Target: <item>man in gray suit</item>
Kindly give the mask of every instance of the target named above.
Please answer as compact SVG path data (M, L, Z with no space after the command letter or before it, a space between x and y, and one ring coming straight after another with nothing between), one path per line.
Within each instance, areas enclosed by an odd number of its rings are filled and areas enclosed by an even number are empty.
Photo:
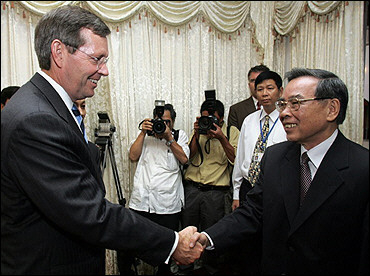
M244 120L249 114L257 110L258 106L258 102L254 83L256 79L260 73L265 71L269 71L268 67L264 65L258 65L251 68L248 73L248 85L250 90L251 96L245 100L242 101L235 104L230 107L228 117L228 125L235 125L240 131Z
M35 48L41 70L19 89L2 111L1 118L1 274L32 274L37 275L50 274L105 274L105 248L116 250L125 249L149 263L155 265L167 262L171 257L185 265L199 257L202 250L201 244L194 252L190 250L187 241L196 228L191 226L178 233L135 214L120 204L113 204L106 199L96 162L92 157L78 122L72 111L73 101L93 96L100 78L109 75L106 63L108 59L108 45L107 36L111 33L106 24L94 14L77 6L63 6L44 15L37 25L35 32Z
M287 134L288 141L273 145L267 148L262 158L260 176L255 185L247 194L247 202L201 234L194 234L191 243L198 240L205 246L221 251L229 246L238 244L242 238L258 232L262 232L262 274L273 275L335 275L344 274L369 275L369 150L347 139L337 127L344 122L348 100L348 91L344 83L334 74L325 70L296 68L287 73L288 83L281 98L276 103L276 107L280 114L280 119Z

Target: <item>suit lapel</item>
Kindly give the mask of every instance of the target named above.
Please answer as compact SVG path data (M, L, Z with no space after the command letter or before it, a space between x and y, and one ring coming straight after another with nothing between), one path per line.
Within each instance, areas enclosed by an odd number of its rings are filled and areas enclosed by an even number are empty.
M300 149L299 145L295 145L292 149L288 151L281 166L282 191L284 200L285 207L287 212L288 219L291 226L298 211L299 205L299 163Z
M68 123L85 144L87 145L85 140L81 131L75 122L75 121L65 104L59 95L47 80L37 73L32 77L31 81L42 93L53 107L57 113L62 119Z
M329 149L319 167L308 191L304 201L295 218L291 229L290 234L299 228L300 225L310 217L312 213L316 211L344 182L339 173L340 170L348 167L348 146L346 145L344 136L339 132L337 137L333 144Z

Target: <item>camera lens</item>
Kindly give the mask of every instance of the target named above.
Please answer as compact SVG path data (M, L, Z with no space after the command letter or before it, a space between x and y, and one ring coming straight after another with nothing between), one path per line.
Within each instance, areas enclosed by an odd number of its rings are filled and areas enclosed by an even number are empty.
M203 130L207 130L211 129L211 128L213 125L213 121L211 117L207 116L201 116L198 121L199 128Z
M153 125L153 132L157 134L161 134L165 132L166 128L166 125L163 120L157 119L158 120L154 120Z

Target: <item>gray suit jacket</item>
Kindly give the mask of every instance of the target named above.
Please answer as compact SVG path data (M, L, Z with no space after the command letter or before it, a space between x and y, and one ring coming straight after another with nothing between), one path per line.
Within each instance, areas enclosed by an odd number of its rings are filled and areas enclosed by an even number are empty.
M261 179L247 195L247 203L205 231L209 234L214 243L215 249L221 250L229 246L238 244L243 237L262 230L262 273L271 275L292 274L330 275L343 274L369 274L369 151L363 147L352 142L339 133L334 143L328 151L316 173L301 208L299 208L299 167L300 145L290 142L284 142L267 148L261 162Z
M121 205L112 203L104 198L103 183L98 171L96 161L91 158L90 150L73 118L61 98L53 88L43 77L36 73L30 81L20 88L1 113L1 274L104 274L105 248L116 250L122 249L129 250L135 255L156 266L166 260L174 243L175 235L173 231L158 225L132 212Z
M236 126L240 131L245 118L251 113L257 110L256 109L252 96L249 97L249 98L243 101L237 103L231 106L229 110L228 119L228 125L232 125Z

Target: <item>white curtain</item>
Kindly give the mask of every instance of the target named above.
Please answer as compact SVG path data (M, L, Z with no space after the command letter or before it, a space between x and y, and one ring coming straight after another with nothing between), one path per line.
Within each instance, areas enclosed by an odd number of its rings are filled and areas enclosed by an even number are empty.
M110 57L108 64L110 75L100 81L94 97L87 99L86 129L90 140L95 141L94 130L98 125L97 111L107 111L116 130L113 135L113 147L120 182L125 198L129 200L135 166L128 158L128 148L130 141L136 138L140 121L152 115L155 99L162 99L174 105L177 115L175 128L183 129L190 135L195 118L199 113L200 106L204 99L204 89L216 88L216 97L224 103L226 120L230 105L249 97L247 73L251 67L263 63L282 75L293 67L320 68L330 70L342 78L349 88L350 98L346 119L341 129L352 140L362 144L363 98L363 1L325 1L17 1L1 1L1 87L24 84L39 68L33 45L34 29L41 16L52 8L68 4L79 5L89 9L102 17L113 33L108 37ZM117 193L109 159L104 174L108 199L117 203ZM107 274L117 274L117 269L114 263L114 252L107 251Z
M321 68L334 72L346 83L349 91L349 100L346 118L340 129L346 136L361 144L363 140L363 112L364 56L363 21L363 2L333 2L319 1L301 2L279 1L276 5L277 15L279 15L274 26L277 33L274 48L274 67L277 72L282 73L294 67Z

